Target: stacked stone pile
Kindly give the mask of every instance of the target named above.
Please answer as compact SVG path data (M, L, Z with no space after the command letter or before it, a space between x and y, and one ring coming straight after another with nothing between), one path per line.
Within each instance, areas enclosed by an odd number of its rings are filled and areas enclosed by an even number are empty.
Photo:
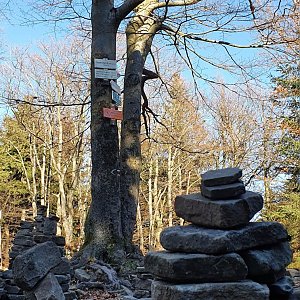
M43 295L43 300L49 297L57 295L61 298L54 299L77 299L76 294L69 290L69 286L71 277L70 272L70 265L69 260L63 257L65 241L64 237L56 235L58 218L54 215L46 216L46 206L39 206L34 222L22 221L19 230L16 234L10 254L10 263L9 270L2 273L2 281L0 280L0 297L3 292L2 297L10 300L37 299ZM34 280L32 284L31 280Z
M284 277L285 273L285 267L291 262L292 254L289 244L289 236L281 224L274 222L248 222L263 208L263 199L260 194L244 190L245 186L241 180L242 172L239 168L228 168L228 169L209 171L202 175L201 193L179 196L175 200L175 211L176 215L193 224L185 226L176 226L165 229L161 234L161 245L168 251L150 252L145 259L145 266L147 270L159 279L152 284L152 300L181 300L212 299L241 300L288 299L292 291L292 283L288 277Z
M14 280L18 287L23 290L26 299L34 300L41 299L76 299L75 293L69 292L70 270L70 265L68 261L62 257L59 248L51 241L49 241L35 246L23 253L17 256L14 261L12 271Z
M36 244L33 239L33 232L34 224L31 222L25 221L21 221L20 228L16 234L13 243L11 250L9 254L10 260L10 268L15 258L15 257L34 246Z

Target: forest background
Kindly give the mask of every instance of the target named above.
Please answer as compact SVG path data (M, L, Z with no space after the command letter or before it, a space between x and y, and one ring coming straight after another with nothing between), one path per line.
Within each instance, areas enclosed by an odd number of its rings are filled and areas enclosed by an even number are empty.
M159 75L159 79L147 81L145 88L148 106L141 118L144 125L141 137L143 158L135 240L143 253L160 248L159 235L163 228L184 222L174 215L173 204L176 195L199 191L200 174L210 169L238 166L244 170L243 180L248 188L262 193L266 204L259 218L266 220L274 220L284 223L291 235L294 252L294 266L299 266L300 249L299 124L300 69L299 62L300 40L300 3L287 1L283 8L279 4L269 32L241 30L232 50L215 41L205 42L199 49L193 44L180 44L171 39L173 49L165 34L158 35L151 51L151 58L147 66ZM88 25L66 19L50 25L41 11L44 7L31 7L32 13L24 6L17 9L8 1L0 7L3 22L27 25L40 24L54 33L33 45L16 48L7 47L3 36L1 51L2 56L0 82L2 112L2 121L0 131L0 154L1 268L8 266L8 252L19 221L34 216L37 202L47 206L49 213L54 213L60 217L59 230L66 238L69 255L79 250L84 240L84 224L91 199L90 190L91 161L90 156L90 38ZM248 1L241 1L238 13L242 13L257 27L270 18L268 4L275 4L269 1L255 3L257 16L260 9L263 13L258 19ZM125 36L121 29L118 36L118 68L121 75L117 82L121 85L124 76ZM270 46L262 47L249 46L254 40ZM210 14L217 17L212 4Z

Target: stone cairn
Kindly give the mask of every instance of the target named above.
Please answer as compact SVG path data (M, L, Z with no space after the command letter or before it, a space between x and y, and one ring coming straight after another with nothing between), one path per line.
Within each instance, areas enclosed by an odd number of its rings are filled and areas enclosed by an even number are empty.
M53 299L70 300L77 299L75 292L69 290L69 285L71 277L71 272L69 260L64 257L64 249L65 241L64 237L56 235L58 218L54 215L46 216L46 206L39 206L34 222L26 221L21 221L20 228L15 236L10 254L10 264L9 269L0 274L0 299L19 300Z
M290 277L285 276L287 265L291 262L292 256L287 232L281 224L276 222L249 222L263 207L263 199L260 194L245 190L245 186L241 180L242 172L239 168L227 168L227 169L208 171L202 175L201 193L178 196L175 200L175 211L178 216L191 223L191 225L170 227L163 230L160 237L162 247L168 251L150 252L145 258L145 268L157 278L152 284L152 300L194 300L198 299L213 300L217 299L236 300L243 300L288 299L293 292L293 283Z

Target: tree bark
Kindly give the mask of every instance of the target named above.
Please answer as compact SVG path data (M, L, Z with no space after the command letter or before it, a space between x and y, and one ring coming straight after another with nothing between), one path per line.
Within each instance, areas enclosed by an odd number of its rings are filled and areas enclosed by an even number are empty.
M160 25L155 18L147 18L148 13L150 16L151 12L141 8L141 14L136 13L136 17L132 18L126 30L127 44L127 61L125 74L124 87L123 119L121 133L121 147L120 151L121 163L121 200L122 208L121 212L122 230L125 244L125 248L128 253L135 252L136 249L132 243L132 239L136 223L136 214L139 192L141 165L141 145L140 141L141 121L141 107L142 79L143 71L146 59L151 47L154 36Z
M114 258L116 251L122 247L122 237L120 215L121 206L120 202L119 185L119 153L118 130L116 124L112 124L109 119L103 118L102 111L104 107L110 107L112 102L109 81L95 78L94 69L94 58L107 58L111 60L116 60L116 39L117 25L113 1L107 0L94 0L92 6L92 38L91 61L91 139L92 173L91 187L92 199L85 225L85 243L83 247L84 252L87 256L100 258L109 260Z

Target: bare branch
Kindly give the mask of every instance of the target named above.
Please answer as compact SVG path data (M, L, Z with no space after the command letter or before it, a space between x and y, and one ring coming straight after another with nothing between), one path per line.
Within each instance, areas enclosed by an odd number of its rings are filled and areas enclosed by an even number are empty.
M164 7L169 7L186 6L196 4L202 0L184 0L180 1L180 0L178 1L170 1L155 3L157 4L153 5L154 9L156 9Z
M251 44L247 45L233 44L233 43L221 40L215 40L204 38L194 34L186 34L170 27L166 25L162 25L160 29L163 30L171 32L183 38L186 38L200 41L213 44L217 44L225 46L229 46L235 48L245 49L254 48L269 48L269 46L281 44L278 42L270 42L258 44ZM292 40L288 42L295 42L295 40ZM289 41L285 41L281 43L286 43Z
M41 107L68 107L79 106L83 106L91 103L89 101L81 103L65 103L65 104L60 102L58 103L49 103L43 102L45 103L37 102L32 102L21 99L19 99L7 97L6 100L11 101L13 101L18 104L27 104L32 106Z
M140 4L145 1L143 0L126 0L121 6L116 9L116 17L118 24L134 9Z

